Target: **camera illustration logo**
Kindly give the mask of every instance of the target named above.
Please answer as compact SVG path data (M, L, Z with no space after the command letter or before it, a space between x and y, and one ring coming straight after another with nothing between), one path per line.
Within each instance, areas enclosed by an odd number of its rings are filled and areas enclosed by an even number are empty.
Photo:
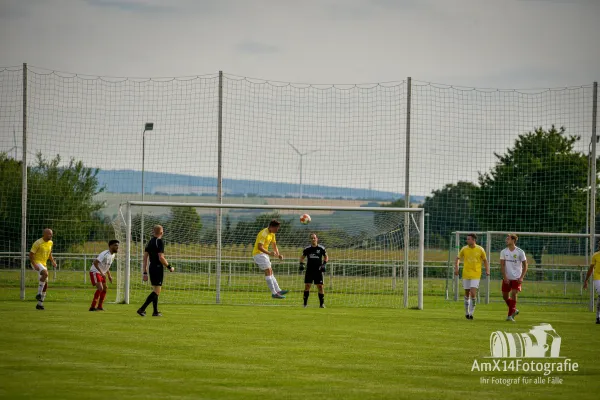
M561 338L550 324L543 323L538 325L533 326L528 333L511 333L499 331L492 332L490 336L490 349L492 358L559 358L561 342Z

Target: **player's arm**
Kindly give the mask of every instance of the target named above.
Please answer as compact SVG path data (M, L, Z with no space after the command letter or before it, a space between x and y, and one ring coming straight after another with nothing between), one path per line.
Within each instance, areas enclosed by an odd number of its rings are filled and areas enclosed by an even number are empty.
M159 256L159 260L163 266L171 272L175 271L174 270L174 268L170 266L164 255L164 253L159 253L158 256Z
M258 243L258 247L257 245L258 250L266 254L271 256L275 255L274 252L270 252L266 249L264 248L264 244L262 243Z
M589 267L588 271L587 272L583 287L585 289L587 289L589 279L593 273L595 264L593 262Z
M459 274L459 264L463 254L462 253L462 249L457 256L454 263L454 273L457 277Z
M58 267L57 266L57 264L53 256L52 252L50 252L49 257L50 260L54 268Z
M501 272L503 279L504 282L508 283L509 280L507 279L506 274L506 263L504 259L502 259L500 260Z
M142 269L143 275L143 281L147 281L148 279L148 266L149 254L146 250L144 253L143 260L143 271Z
M522 272L520 277L519 278L519 282L523 282L524 277L525 279L525 274L527 274L527 270L529 267L529 263L527 262L527 258L525 257L525 253L523 253L523 261L521 261L523 264L523 272Z
M278 257L281 260L283 260L283 255L280 254L277 246L276 242L273 242L274 255Z
M486 276L490 276L490 269L489 260L487 258L483 260L483 261L485 268L486 272Z
M35 252L31 251L29 253L29 259L31 264L34 265L35 265L34 258L35 256Z
M93 264L96 269L101 276L105 276L100 269L99 264L100 266L100 261L98 259L94 259L93 262Z
M106 275L108 278L110 283L112 283L113 282L111 272L110 274L110 270L108 271L107 271Z
M328 257L326 253L323 258L323 262L319 269L321 272L325 273L327 271L326 266L326 265L328 261Z

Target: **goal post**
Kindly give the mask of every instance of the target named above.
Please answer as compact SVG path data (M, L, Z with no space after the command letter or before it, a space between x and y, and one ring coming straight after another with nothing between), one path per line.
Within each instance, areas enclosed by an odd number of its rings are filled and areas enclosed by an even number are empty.
M468 234L475 233L478 237L477 243L485 249L490 263L491 275L481 282L479 293L486 303L493 301L503 301L500 286L502 278L499 257L500 251L506 247L505 239L508 234L513 233L519 237L517 245L525 251L528 261L528 270L519 300L534 303L559 303L588 305L593 311L593 291L586 293L583 289L583 281L591 260L590 241L594 241L594 235L580 233L524 232L492 231L456 231L451 233L451 242L449 250L446 299L458 300L462 291L460 279L453 274L453 263L459 249L466 244L465 239Z
M125 251L118 254L117 270L118 276L117 302L129 303L142 301L149 289L148 283L143 283L140 269L133 267L140 264L140 216L142 205L146 221L144 236L151 237L152 224L164 225L165 256L175 268L175 273L166 273L164 297L161 302L185 304L301 305L304 288L304 273L299 272L299 261L303 249L310 244L309 233L317 233L320 242L326 249L329 260L324 282L326 301L329 306L356 307L423 308L424 210L417 208L315 206L249 204L229 204L132 201L122 205L118 217L113 224L117 238L125 243ZM257 234L275 217L282 223L276 235L278 247L284 259L271 258L273 272L282 289L290 290L284 302L272 299L262 271L255 265L251 254ZM300 224L299 215L309 212L313 221L307 225Z

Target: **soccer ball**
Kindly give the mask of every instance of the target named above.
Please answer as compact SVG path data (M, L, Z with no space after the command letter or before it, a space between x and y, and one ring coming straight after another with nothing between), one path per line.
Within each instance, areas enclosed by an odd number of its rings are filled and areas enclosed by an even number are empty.
M302 214L300 218L300 222L305 225L311 222L311 217L307 214Z

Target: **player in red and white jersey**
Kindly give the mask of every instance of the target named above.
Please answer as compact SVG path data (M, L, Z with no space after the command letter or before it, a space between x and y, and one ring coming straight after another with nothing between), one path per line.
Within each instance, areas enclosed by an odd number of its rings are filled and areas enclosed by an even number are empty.
M502 290L503 297L508 307L508 312L507 321L515 322L514 317L520 312L516 308L518 294L522 289L522 283L528 268L528 264L525 252L515 245L519 237L515 234L508 234L505 240L507 247L501 251L500 258L502 277L503 275Z
M102 252L95 258L89 272L92 285L96 287L96 289L92 303L89 311L104 311L103 304L107 291L106 277L112 284L112 277L110 273L110 268L118 250L119 246L119 240L110 240L108 244L109 245L109 249ZM98 303L97 308L96 303Z

